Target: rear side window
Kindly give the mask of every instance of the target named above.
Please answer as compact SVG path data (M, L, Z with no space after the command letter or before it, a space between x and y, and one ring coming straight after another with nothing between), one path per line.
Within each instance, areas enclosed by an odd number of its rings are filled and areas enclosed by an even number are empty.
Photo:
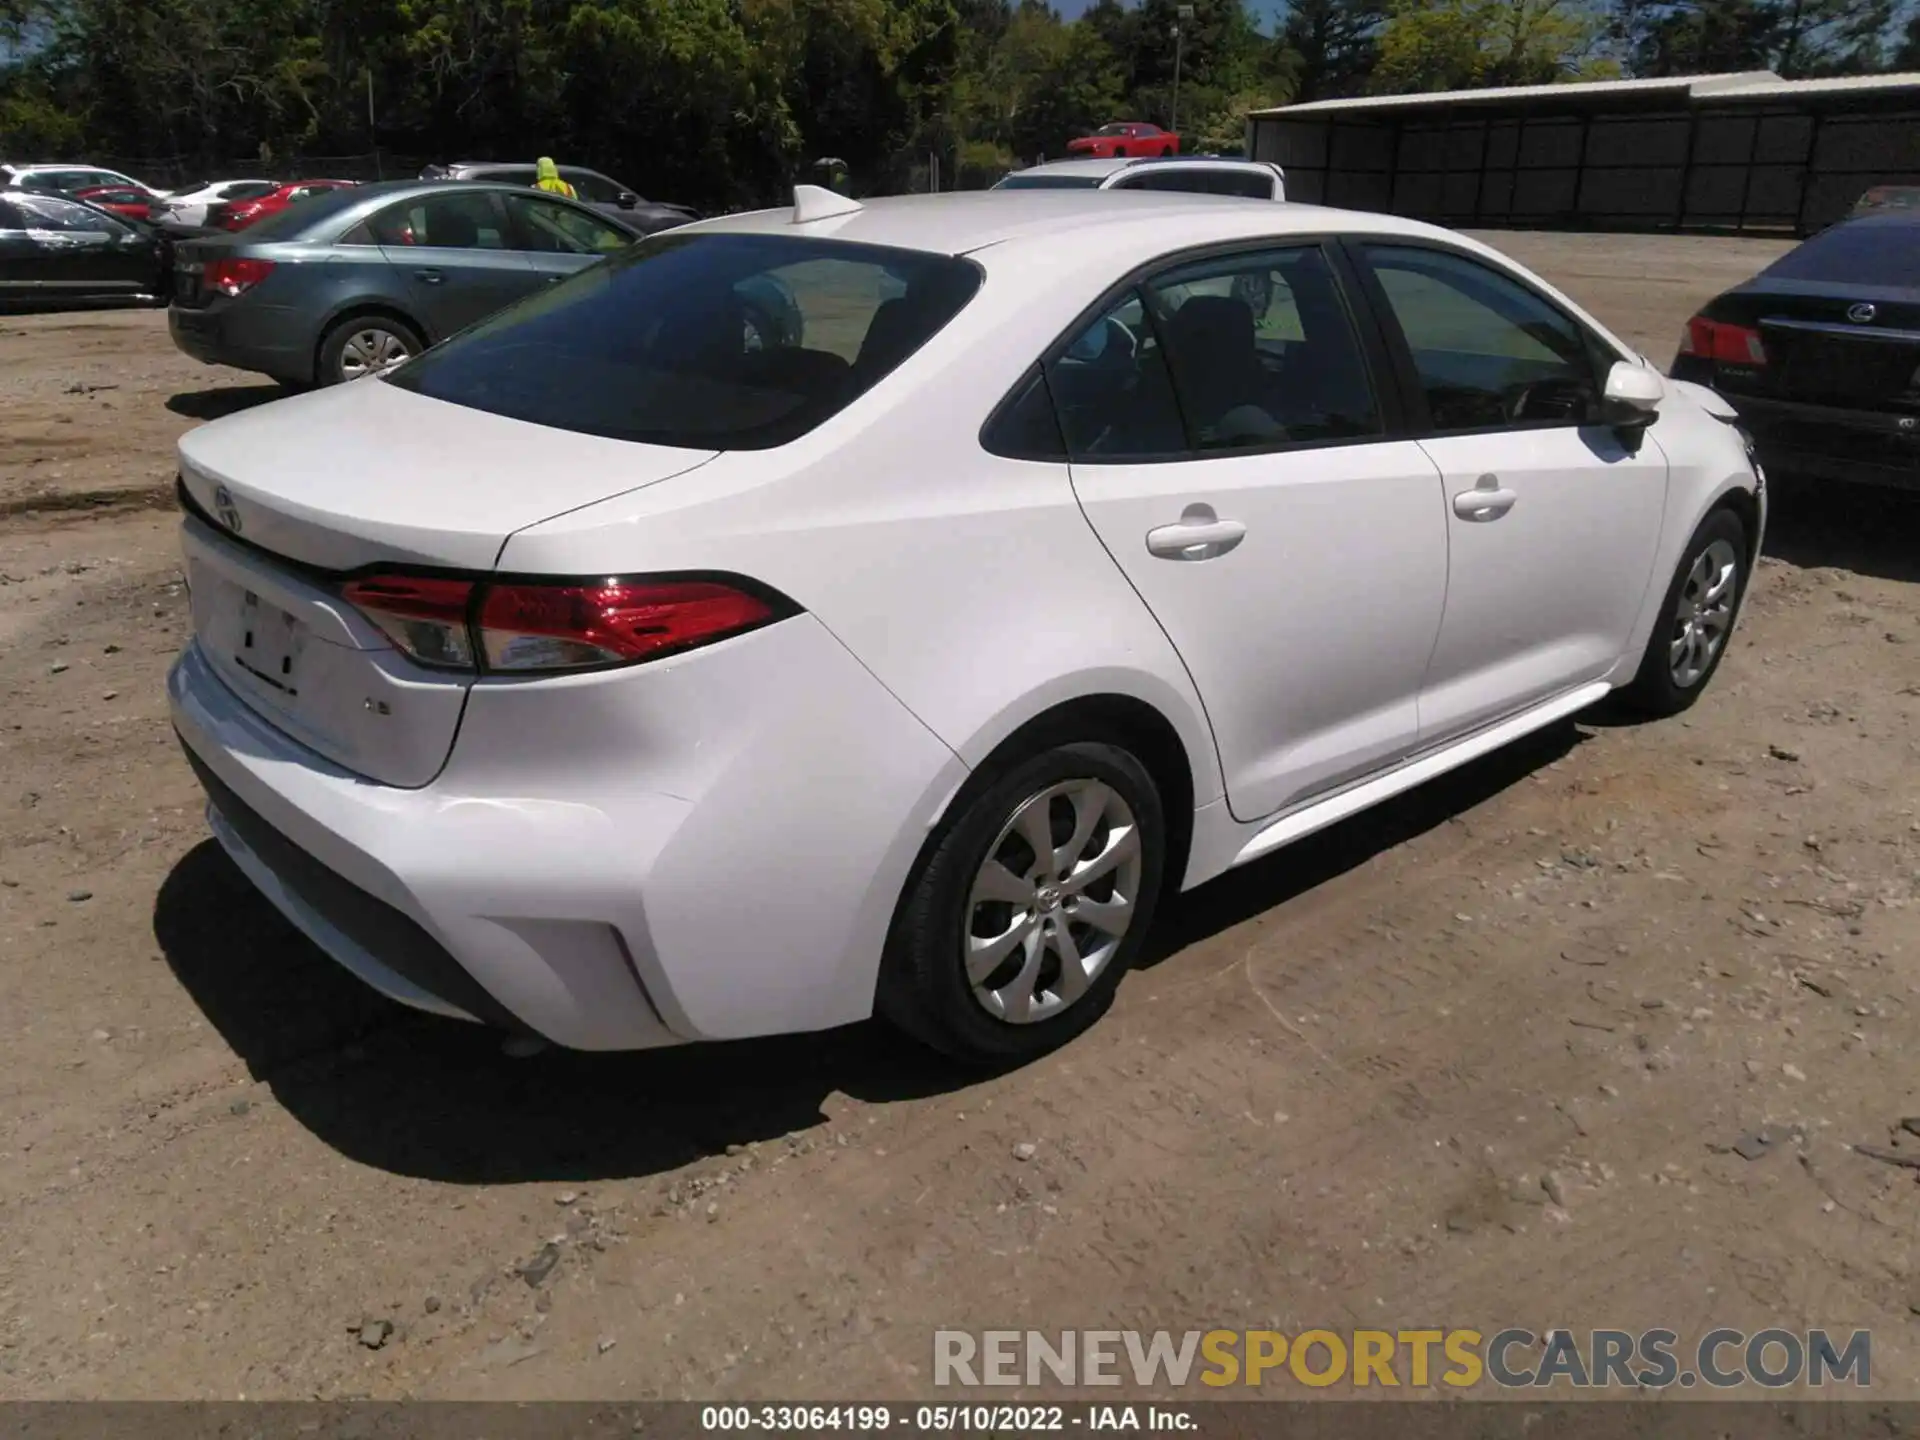
M1187 440L1163 350L1138 291L1130 291L1085 329L1046 368L1046 376L1071 458L1090 463L1176 457L1187 449Z
M371 217L369 224L376 241L382 246L469 249L511 249L501 215L490 192L455 192L442 193L400 202Z
M265 197L279 188L274 182L236 182L219 188L218 194L221 199L228 201L242 201Z
M1053 174L1043 175L1029 175L1011 174L994 185L993 189L1097 189L1102 178L1096 175Z
M1920 286L1920 225L1913 217L1884 216L1846 222L1813 237L1763 271L1766 278L1896 288Z
M980 282L978 269L964 260L927 253L780 235L665 234L631 247L474 327L392 372L390 384L444 401L577 433L696 449L760 449L789 443L839 412L922 346L974 297Z

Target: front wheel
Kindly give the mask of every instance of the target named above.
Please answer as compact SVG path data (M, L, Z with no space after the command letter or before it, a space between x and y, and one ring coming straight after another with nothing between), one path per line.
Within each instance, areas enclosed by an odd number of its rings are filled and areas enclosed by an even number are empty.
M322 341L318 357L317 380L320 385L330 385L381 373L420 353L425 346L419 334L403 322L384 316L354 316L335 325Z
M1697 700L1722 659L1747 584L1749 542L1740 518L1728 509L1711 512L1688 542L1664 600L1639 668L1623 697L1635 708L1652 716L1668 716L1686 710Z
M1148 772L1132 754L1108 743L1078 742L1054 747L1012 766L960 808L908 889L889 945L880 999L883 1012L922 1041L961 1061L990 1067L1021 1063L1052 1050L1082 1032L1103 1014L1147 933L1163 880L1166 827L1160 796Z

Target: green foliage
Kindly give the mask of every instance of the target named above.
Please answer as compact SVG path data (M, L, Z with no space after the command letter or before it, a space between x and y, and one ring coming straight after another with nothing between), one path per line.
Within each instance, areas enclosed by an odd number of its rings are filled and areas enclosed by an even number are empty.
M1379 38L1379 52L1369 88L1380 94L1549 83L1571 79L1604 78L1618 68L1597 53L1606 29L1605 17L1586 0L1396 0Z
M1550 81L1610 73L1619 60L1638 75L1771 67L1785 74L1842 73L1920 61L1918 0L1290 0L1278 34L1262 34L1246 0L1185 0L1194 13L1182 21L1177 0L1100 0L1070 24L1043 0L0 0L0 154L178 157L183 165L295 166L297 156L400 153L444 160L552 156L606 170L653 195L713 207L771 202L826 154L844 159L853 194L911 188L937 172L943 185L988 183L1010 166L1062 154L1068 140L1108 121L1138 119L1180 128L1188 150L1238 151L1249 109L1324 96Z

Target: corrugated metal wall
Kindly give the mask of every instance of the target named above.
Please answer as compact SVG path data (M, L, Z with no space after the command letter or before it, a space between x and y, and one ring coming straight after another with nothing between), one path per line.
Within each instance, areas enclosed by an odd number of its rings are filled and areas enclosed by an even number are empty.
M1810 232L1844 215L1866 188L1882 182L1920 183L1920 96L1901 109L1841 113L1800 107L1746 105L1625 113L1480 115L1461 108L1448 117L1419 113L1255 119L1252 155L1285 168L1290 198L1354 208L1382 210L1457 226L1646 230L1684 228Z

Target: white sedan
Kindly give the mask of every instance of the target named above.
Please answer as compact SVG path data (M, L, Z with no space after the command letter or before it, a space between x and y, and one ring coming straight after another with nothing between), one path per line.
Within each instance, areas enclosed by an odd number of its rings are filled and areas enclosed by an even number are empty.
M166 219L176 224L193 227L205 226L209 212L214 206L264 197L280 188L281 182L267 179L234 179L200 184L187 189L173 192L159 209L163 211Z
M1034 191L854 201L805 187L790 208L698 223L640 244L430 350L385 376L283 401L193 430L180 442L184 543L196 633L170 674L172 712L224 847L270 900L337 961L397 1001L590 1050L830 1028L880 1011L946 1052L989 1065L1022 1060L1073 1036L1105 1010L1168 889L1187 889L1619 692L1654 716L1690 706L1721 661L1764 528L1764 485L1728 407L1708 390L1671 380L1543 281L1471 239L1389 216L1201 197ZM743 297L771 286L792 295L799 323L772 344L743 323Z

